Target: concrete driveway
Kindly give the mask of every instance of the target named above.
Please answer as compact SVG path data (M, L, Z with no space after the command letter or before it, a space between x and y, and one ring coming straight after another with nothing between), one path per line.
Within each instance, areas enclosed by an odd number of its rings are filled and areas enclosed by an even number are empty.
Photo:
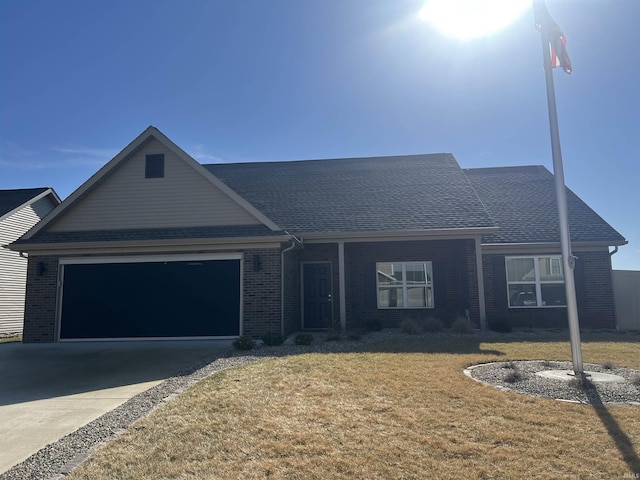
M0 344L0 473L4 472L47 445L56 441L123 403L132 397L160 383L165 379L193 366L208 356L230 345L231 341L198 340L192 341L108 342L41 344L24 344L16 343Z

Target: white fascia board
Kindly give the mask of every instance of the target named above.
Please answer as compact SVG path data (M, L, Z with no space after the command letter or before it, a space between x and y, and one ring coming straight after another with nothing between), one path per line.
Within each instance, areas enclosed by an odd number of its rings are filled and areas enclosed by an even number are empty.
M20 245L11 245L10 250L40 255L94 254L103 252L122 253L133 253L177 251L228 250L241 250L261 248L280 248L282 242L290 240L290 236L281 236L273 237L251 237L215 239L191 239L136 241L104 242L92 242L58 243L54 244L48 243Z
M410 240L458 239L465 238L472 239L479 235L492 233L498 230L498 227L480 227L476 228L452 229L413 230L396 231L358 232L315 232L296 235L303 238L303 243L321 243L342 241L346 243L351 242L405 241Z

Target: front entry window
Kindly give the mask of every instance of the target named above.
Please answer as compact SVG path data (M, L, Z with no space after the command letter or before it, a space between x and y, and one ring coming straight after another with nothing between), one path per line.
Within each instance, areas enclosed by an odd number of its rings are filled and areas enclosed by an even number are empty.
M506 257L506 268L509 308L542 307L559 307L566 306L566 299L562 261L560 257L554 256L533 256L529 257Z
M431 262L397 262L392 263L376 263L377 277L377 303L379 309L394 308L433 308L433 290L432 267Z

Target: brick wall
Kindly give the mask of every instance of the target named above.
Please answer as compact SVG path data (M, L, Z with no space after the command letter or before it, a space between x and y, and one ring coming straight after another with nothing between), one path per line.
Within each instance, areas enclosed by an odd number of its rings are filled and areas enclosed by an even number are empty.
M300 249L297 248L284 254L285 283L284 286L284 326L285 334L290 334L301 329L301 292Z
M479 311L477 291L475 248L473 240L443 240L435 241L367 243L349 243L345 245L347 320L348 328L359 327L372 320L380 321L384 327L398 327L403 320L433 317L440 319L445 325L449 324L459 315L463 315L467 309L470 313L472 324L479 326ZM435 294L435 309L378 309L376 303L376 291L375 262L397 262L420 261L431 261L434 269L434 290L439 289Z
M573 253L579 258L574 272L578 307L578 315L581 328L616 328L615 311L613 301L611 270L611 260L607 251ZM483 255L483 266L485 278L485 295L488 322L493 318L507 318L514 327L547 328L568 328L567 307L555 308L501 308L497 306L505 301L507 295L506 287L496 291L495 275L506 275L504 271L494 271L494 258L505 255ZM496 295L502 295L503 299L497 301Z
M582 295L578 295L578 308L580 324L582 328L616 328L616 320L613 293L611 258L607 250L598 252L579 252L574 254L578 257L578 262L582 262L582 272L576 272L576 277L580 274L584 276L581 280L576 279L576 283L583 283L585 289Z
M56 309L58 262L57 257L29 256L27 274L27 285L25 303L25 317L23 339L24 343L49 342L55 341L55 331Z
M266 333L272 332L279 333L281 329L280 325L281 319L280 300L281 302L280 249L262 249L245 252L243 275L243 319L242 334L256 338ZM260 271L254 271L253 256L260 255Z

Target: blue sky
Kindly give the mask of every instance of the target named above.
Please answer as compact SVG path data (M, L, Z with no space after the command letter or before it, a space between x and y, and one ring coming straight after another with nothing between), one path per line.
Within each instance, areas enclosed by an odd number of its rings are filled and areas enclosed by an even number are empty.
M540 39L529 11L507 28L491 36L466 41L445 37L417 17L424 0L193 0L183 1L5 0L0 3L0 189L51 186L64 199L150 124L154 125L201 163L289 160L443 152L452 152L462 167L541 164L552 170L547 107ZM566 184L630 241L613 258L614 269L640 269L640 64L637 49L640 44L640 0L547 0L549 10L564 32L575 73L554 72Z

